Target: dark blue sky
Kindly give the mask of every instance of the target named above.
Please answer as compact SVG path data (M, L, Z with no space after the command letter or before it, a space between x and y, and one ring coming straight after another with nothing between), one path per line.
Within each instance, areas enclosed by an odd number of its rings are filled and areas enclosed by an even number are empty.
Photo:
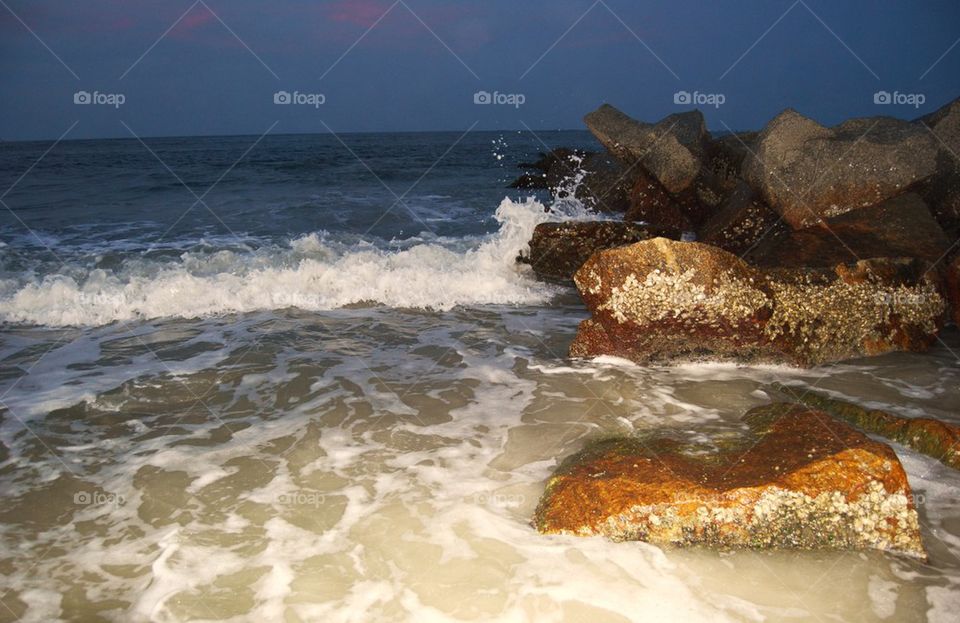
M676 92L722 95L722 106L702 106L711 128L755 129L788 105L829 125L851 116L885 114L911 118L930 111L960 95L960 3L956 0L663 0L471 0L456 2L433 0L269 0L84 0L0 0L1 139L55 139L71 128L66 138L228 134L320 132L438 130L494 129L582 129L582 115L606 100L639 119L652 120L688 107L674 103ZM323 105L274 104L277 91L324 95ZM523 95L523 105L474 104L476 91ZM76 92L123 95L123 105L73 103ZM875 104L875 92L900 93L902 104Z

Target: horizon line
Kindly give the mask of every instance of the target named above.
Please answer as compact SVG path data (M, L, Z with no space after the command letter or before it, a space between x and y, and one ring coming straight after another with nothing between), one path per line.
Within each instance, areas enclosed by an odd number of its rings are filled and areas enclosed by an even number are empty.
M227 134L162 134L138 136L91 137L79 138L62 138L59 142L63 143L89 141L109 141L161 139L189 139L258 137L262 135L255 133L229 133ZM460 129L445 130L379 130L331 132L327 131L311 132L285 132L263 135L263 138L286 136L330 136L353 135L388 134L439 134L462 133ZM474 130L470 133L524 133L531 134L553 132L583 132L590 133L589 128L564 128L539 130L535 132L525 128L518 129ZM5 139L0 136L0 144L27 143L35 143L56 141L56 138ZM730 132L727 128L718 128L712 129L708 127L707 131L713 134L726 134ZM734 130L734 133L749 132L756 130Z
M86 141L101 141L149 139L223 138L256 137L262 135L255 133L229 133L227 134L169 134L147 135L137 137L129 136L96 137L74 138L62 138L61 143ZM449 130L405 130L355 131L331 132L327 131L309 132L285 132L266 134L264 138L277 136L330 136L378 134L439 134L462 133L461 129ZM5 139L0 136L0 144L40 142L48 142L58 140L54 137L19 139ZM470 133L533 133L525 128L517 129L481 130L474 130ZM585 128L567 128L538 130L537 132L568 132L575 131L590 132Z

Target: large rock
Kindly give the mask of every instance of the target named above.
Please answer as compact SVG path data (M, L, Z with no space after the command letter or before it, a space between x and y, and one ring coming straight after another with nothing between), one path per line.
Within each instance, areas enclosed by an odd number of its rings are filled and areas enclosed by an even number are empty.
M754 149L754 144L760 132L748 131L722 134L712 138L708 145L707 151L711 169L716 177L722 181L722 185L731 191L740 183L742 166L744 162Z
M669 116L655 124L647 124L633 119L612 106L605 104L598 109L586 115L584 120L589 130L611 153L630 165L638 162L658 180L672 194L679 194L691 188L700 174L703 163L706 142L709 138L703 116L698 110Z
M944 464L960 471L960 427L935 418L924 417L910 418L878 410L869 410L853 403L832 398L805 387L795 388L775 382L770 385L773 391L785 394L791 401L806 405L811 408L822 410L839 419L849 422L862 431L890 439L936 459Z
M627 221L648 223L656 226L667 227L683 231L689 230L691 226L690 220L678 204L657 179L640 167L636 167L632 172L633 176L633 182L627 196L629 206L624 216Z
M960 227L960 97L931 114L921 118L917 121L931 131L940 149L938 156L937 171L922 190L925 198L931 205L936 216L944 228L956 235Z
M697 239L740 256L752 250L766 240L771 240L786 232L788 228L784 225L778 215L769 208L748 184L741 182L731 193L726 200L700 229Z
M534 524L541 533L607 537L616 540L641 540L654 543L727 547L830 549L878 549L925 559L918 518L905 472L893 450L821 412L794 405L776 404L752 410L744 417L752 434L730 449L705 454L666 438L605 440L595 444L565 461L551 478L536 511Z
M824 219L885 201L930 178L936 172L938 151L936 140L927 130L916 124L885 117L851 120L832 128L825 127L789 108L771 121L756 140L755 151L744 162L744 177L770 206L795 228L809 227Z
M830 266L876 257L910 257L923 259L933 265L941 262L951 242L918 194L906 193L877 205L852 211L823 221L820 225L798 230L783 230L774 235L765 237L746 257L749 262L764 266L777 267Z
M539 224L535 229L529 245L529 255L519 257L518 261L529 264L537 275L546 280L568 282L573 278L573 274L597 251L630 244L657 237L680 238L680 231L625 222L609 221L593 221L589 222L551 222Z
M569 351L572 357L619 356L639 363L696 360L781 363L808 366L897 350L926 350L941 326L945 302L925 262L906 259L873 259L827 269L780 269L764 271L753 267L732 254L710 245L679 242L661 238L595 253L575 275L575 282L592 316L582 322Z
M678 243L661 238L599 253L592 256L575 275L575 283L593 317L582 322L570 351L572 357L586 357L608 354L639 361L667 361L680 357L699 358L708 354L723 359L760 359L764 353L750 351L764 344L763 326L773 312L773 294L760 272L733 255L716 248L696 243Z

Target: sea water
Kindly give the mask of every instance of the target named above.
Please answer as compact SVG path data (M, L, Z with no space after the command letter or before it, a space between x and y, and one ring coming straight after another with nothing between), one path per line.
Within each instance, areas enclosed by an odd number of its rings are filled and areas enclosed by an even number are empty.
M872 552L712 551L537 534L529 522L546 480L558 462L594 438L663 429L701 441L741 433L741 413L770 399L760 388L771 380L796 384L903 415L940 417L960 424L960 335L951 327L928 354L895 354L807 370L726 365L640 367L618 359L571 361L564 354L585 311L574 290L537 281L517 259L537 222L589 218L581 206L506 188L518 162L533 160L549 146L591 147L586 134L422 134L200 138L61 142L0 144L0 189L6 190L0 225L0 621L812 621L953 621L960 606L960 476L933 460L895 445L913 485L930 562L922 563Z

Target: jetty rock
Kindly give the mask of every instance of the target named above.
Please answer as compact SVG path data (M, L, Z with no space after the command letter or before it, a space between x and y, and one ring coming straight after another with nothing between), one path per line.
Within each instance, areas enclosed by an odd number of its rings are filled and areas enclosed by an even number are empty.
M933 135L939 147L936 174L919 190L931 207L941 225L956 238L960 230L960 99L959 97L936 111L917 120L917 124L923 127Z
M519 262L529 264L537 276L548 281L569 283L576 272L595 252L658 237L680 238L681 231L620 221L571 221L567 222L548 222L537 225L529 243L529 253L518 258Z
M798 230L787 228L767 232L748 251L744 257L747 261L762 266L777 267L828 266L879 257L906 257L919 258L938 268L942 267L951 242L919 194L911 192L902 194L876 205L824 219L821 224Z
M819 411L781 402L752 410L743 416L751 432L731 447L708 451L666 437L610 439L596 442L563 462L548 482L532 521L540 533L607 537L616 541L639 540L657 544L698 545L723 548L874 549L924 559L926 555L920 534L918 518L906 474L893 450Z
M569 351L571 357L619 356L641 364L686 361L730 361L744 363L781 363L804 367L898 350L921 351L928 349L945 320L946 302L936 273L920 260L905 258L877 258L826 268L791 268L761 269L724 250L706 244L657 238L594 253L575 274L574 281L592 317L582 321Z
M697 240L723 249L741 256L751 251L763 242L777 238L789 230L776 213L765 204L756 192L741 180L736 186L723 203L702 226L698 233Z
M588 129L609 152L630 165L638 163L651 173L673 195L679 194L691 187L698 177L703 166L706 144L709 137L703 115L698 110L669 116L655 124L643 123L632 118L607 103L583 117Z
M928 129L919 124L886 117L852 119L830 129L791 109L787 109L771 121L755 140L752 153L745 158L742 177L792 226L799 229L818 224L821 220L880 203L925 182L937 172L940 148L936 139Z

